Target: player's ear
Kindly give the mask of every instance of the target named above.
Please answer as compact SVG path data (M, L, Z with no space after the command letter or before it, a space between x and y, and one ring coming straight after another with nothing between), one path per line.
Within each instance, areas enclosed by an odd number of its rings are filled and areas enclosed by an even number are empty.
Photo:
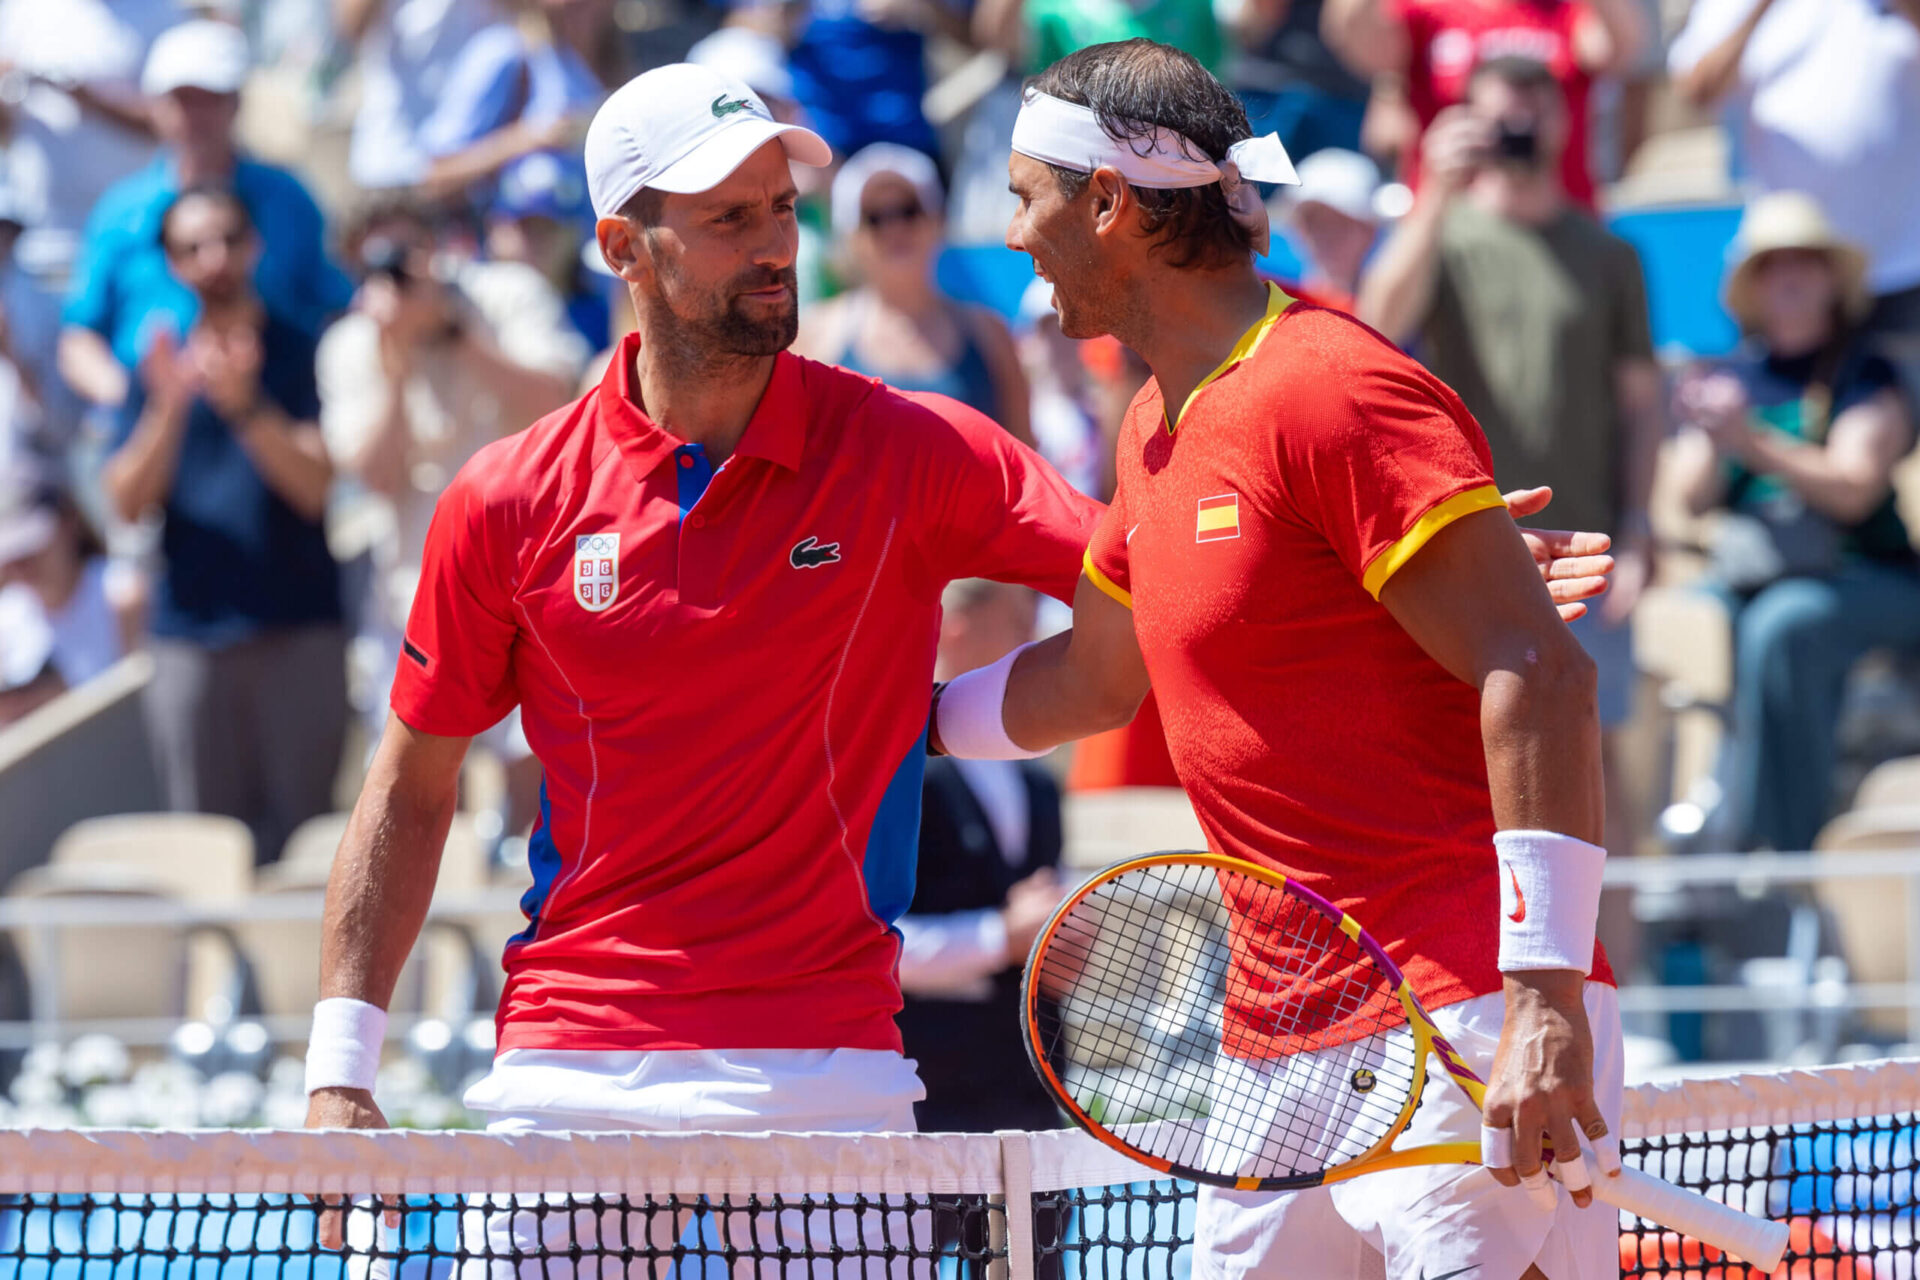
M596 228L596 236L603 259L616 276L629 283L641 282L652 270L651 252L645 236L631 220L620 216L599 219Z
M1093 221L1093 230L1098 235L1109 234L1120 226L1128 210L1133 204L1131 192L1125 179L1118 170L1110 166L1101 166L1090 175L1086 197L1089 202L1089 215Z

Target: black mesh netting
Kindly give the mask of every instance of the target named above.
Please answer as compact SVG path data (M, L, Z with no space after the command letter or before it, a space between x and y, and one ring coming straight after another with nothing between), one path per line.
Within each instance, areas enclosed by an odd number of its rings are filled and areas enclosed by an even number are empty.
M316 1209L304 1198L284 1195L145 1195L129 1193L0 1195L0 1280L579 1280L620 1276L718 1280L752 1277L998 1277L1007 1273L1007 1221L998 1200L982 1195L923 1195L567 1197L556 1195L410 1197L359 1201L347 1224L348 1249L333 1252L318 1245ZM1920 1280L1916 1259L1916 1116L1906 1115L1648 1139L1628 1144L1628 1159L1665 1178L1790 1223L1792 1244L1781 1275L1793 1280ZM1190 1184L1147 1182L1034 1194L1030 1207L1036 1276L1044 1280L1186 1280L1191 1271L1197 1193ZM1752 1280L1756 1274L1653 1225L1628 1221L1620 1235L1622 1275L1673 1280ZM380 1222L389 1207L399 1214L396 1226Z

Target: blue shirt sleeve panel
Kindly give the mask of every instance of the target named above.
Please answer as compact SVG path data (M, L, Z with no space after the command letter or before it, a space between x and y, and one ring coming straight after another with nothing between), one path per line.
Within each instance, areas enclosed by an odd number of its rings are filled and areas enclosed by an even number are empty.
M416 139L427 156L438 158L457 152L517 117L526 94L526 58L520 34L510 24L496 24L475 34L461 51L433 111L421 125Z

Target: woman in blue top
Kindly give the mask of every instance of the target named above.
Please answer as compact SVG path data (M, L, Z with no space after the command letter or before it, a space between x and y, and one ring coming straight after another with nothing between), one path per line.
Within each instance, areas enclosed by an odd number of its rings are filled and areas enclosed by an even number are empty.
M856 287L805 312L796 352L882 379L894 388L942 393L987 414L1023 442L1031 444L1028 385L1006 323L987 309L958 302L940 291L934 270L943 241L943 195L936 167L925 154L890 143L876 143L855 154L836 175L831 192L832 225Z
M1727 306L1749 335L1749 344L1728 363L1687 376L1679 389L1674 470L1694 513L1720 512L1707 583L1728 603L1736 631L1733 723L1721 769L1725 811L1716 815L1715 828L1743 848L1807 849L1829 813L1841 692L1852 662L1871 649L1920 643L1920 569L1892 493L1892 470L1913 445L1912 419L1893 367L1858 339L1856 326L1865 313L1864 256L1834 235L1814 201L1796 192L1756 198L1743 219L1726 288Z

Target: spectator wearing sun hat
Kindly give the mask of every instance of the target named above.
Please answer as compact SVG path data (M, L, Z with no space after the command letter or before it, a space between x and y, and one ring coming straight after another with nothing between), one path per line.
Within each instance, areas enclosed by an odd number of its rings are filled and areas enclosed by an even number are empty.
M1913 416L1893 367L1872 348L1861 327L1871 308L1869 261L1861 249L1841 236L1809 195L1781 191L1750 203L1733 246L1723 296L1748 338L1734 357L1687 373L1675 394L1681 429L1671 455L1672 477L1695 513L1718 512L1706 582L1732 617L1735 650L1733 712L1719 771L1721 807L1708 818L1712 835L1739 848L1807 849L1831 810L1836 730L1843 686L1853 663L1871 648L1920 644L1920 571L1892 489L1892 470L1913 445Z
M163 215L184 189L217 185L233 189L262 240L254 284L262 300L281 318L312 337L351 299L351 283L326 254L324 218L311 195L291 172L244 156L233 134L242 91L251 65L246 36L229 22L201 19L174 26L154 41L141 78L163 149L150 165L110 187L92 214L64 314L58 363L68 383L88 401L113 408L125 402L132 370L159 328L181 336L192 327L199 309L193 292L170 272L160 233Z
M890 143L875 143L852 156L835 176L831 192L832 223L837 246L857 287L804 313L797 352L879 378L898 389L939 392L981 411L1024 442L1031 443L1029 389L1010 333L1003 319L984 308L955 301L940 290L933 271L944 242L944 192L934 163L920 151Z

